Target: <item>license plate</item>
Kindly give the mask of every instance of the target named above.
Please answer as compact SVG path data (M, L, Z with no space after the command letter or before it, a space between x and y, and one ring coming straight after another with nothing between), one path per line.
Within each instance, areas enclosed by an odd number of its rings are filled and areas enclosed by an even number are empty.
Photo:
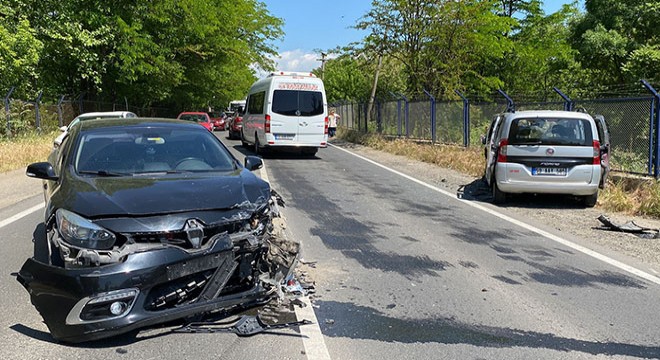
M275 139L278 140L293 140L295 136L294 134L274 134Z
M567 168L545 168L542 167L538 168L532 168L532 174L535 175L541 175L560 176L565 176L567 172Z

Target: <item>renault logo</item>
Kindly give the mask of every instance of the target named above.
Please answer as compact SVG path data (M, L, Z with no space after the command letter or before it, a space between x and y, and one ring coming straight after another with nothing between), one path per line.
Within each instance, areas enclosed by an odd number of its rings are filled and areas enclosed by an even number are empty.
M183 230L186 232L188 240L194 249L200 249L204 234L204 230L203 226L200 222L194 219L187 220Z

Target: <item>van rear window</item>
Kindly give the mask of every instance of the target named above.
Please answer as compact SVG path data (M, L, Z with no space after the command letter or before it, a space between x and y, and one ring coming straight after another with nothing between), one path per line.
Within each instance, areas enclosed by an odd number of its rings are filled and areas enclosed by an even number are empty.
M559 119L549 118L531 118L529 119L521 118L512 120L508 138L510 145L561 145L592 146L593 137L590 122L583 119L567 119L563 118Z
M291 116L313 116L323 114L323 97L322 92L290 90L275 90L273 95L272 110L274 113Z

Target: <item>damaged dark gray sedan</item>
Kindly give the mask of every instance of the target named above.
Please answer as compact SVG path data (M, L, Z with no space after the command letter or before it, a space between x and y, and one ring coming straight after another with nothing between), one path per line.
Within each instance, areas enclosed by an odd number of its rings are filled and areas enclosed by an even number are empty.
M116 119L81 122L71 129L59 148L49 156L49 162L31 164L27 169L27 176L43 179L46 205L44 237L35 236L35 255L24 263L17 278L30 294L32 302L40 313L54 338L65 342L79 342L104 338L144 327L200 315L247 308L265 303L278 293L278 285L291 271L297 256L297 247L272 235L272 219L278 215L277 198L267 183L250 172L263 166L260 158L248 156L242 165L218 139L199 125L164 119Z

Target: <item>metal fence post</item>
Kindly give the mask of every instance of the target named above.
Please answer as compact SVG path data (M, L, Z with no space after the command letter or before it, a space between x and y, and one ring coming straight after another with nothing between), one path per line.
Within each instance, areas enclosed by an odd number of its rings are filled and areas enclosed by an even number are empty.
M462 98L463 102L463 139L463 143L464 147L468 147L470 144L470 110L469 112L470 107L469 100L459 91L455 89L455 93Z
M660 94L645 80L643 79L639 81L654 95L654 101L651 105L650 118L650 122L649 157L649 173L651 173L651 163L653 158L654 166L653 173L656 180L660 175L660 110ZM653 137L655 131L655 148L653 145Z
M401 103L402 99L400 95L401 94L396 94L392 92L390 92L391 95L397 99L397 137L401 137L402 135L402 130L401 111Z
M4 99L5 110L6 116L6 120L7 134L8 136L11 132L11 124L10 119L11 121L9 99L11 95L15 89L16 88L12 86L7 94Z
M65 96L66 95L62 95L58 101L57 105L58 119L58 126L61 127L63 126L63 115L62 104L64 100Z
M407 139L410 135L409 122L409 101L405 95L398 93L398 94L403 100L405 102L404 107L404 117L405 125L406 137Z
M506 94L503 90L499 89L498 89L498 93L502 95L507 101L507 107L506 111L516 112L515 111L515 104L512 99L513 98L510 98L508 94Z
M379 134L382 133L382 126L381 109L381 105L380 101L376 98L374 96L374 101L376 105L376 119L377 131Z
M41 122L40 107L39 105L42 98L43 92L44 91L40 91L37 96L34 103L35 103L35 124L38 131L42 130L41 129Z
M556 92L563 98L564 102L564 110L567 111L572 111L574 106L574 104L572 100L566 95L562 92L556 87L553 87L553 90Z
M424 93L430 98L430 105L431 132L432 143L433 145L436 141L436 117L435 115L436 101L435 97L427 91L423 89Z
M79 114L82 114L84 111L83 98L85 94L85 92L82 92L79 96L78 100L79 106Z

